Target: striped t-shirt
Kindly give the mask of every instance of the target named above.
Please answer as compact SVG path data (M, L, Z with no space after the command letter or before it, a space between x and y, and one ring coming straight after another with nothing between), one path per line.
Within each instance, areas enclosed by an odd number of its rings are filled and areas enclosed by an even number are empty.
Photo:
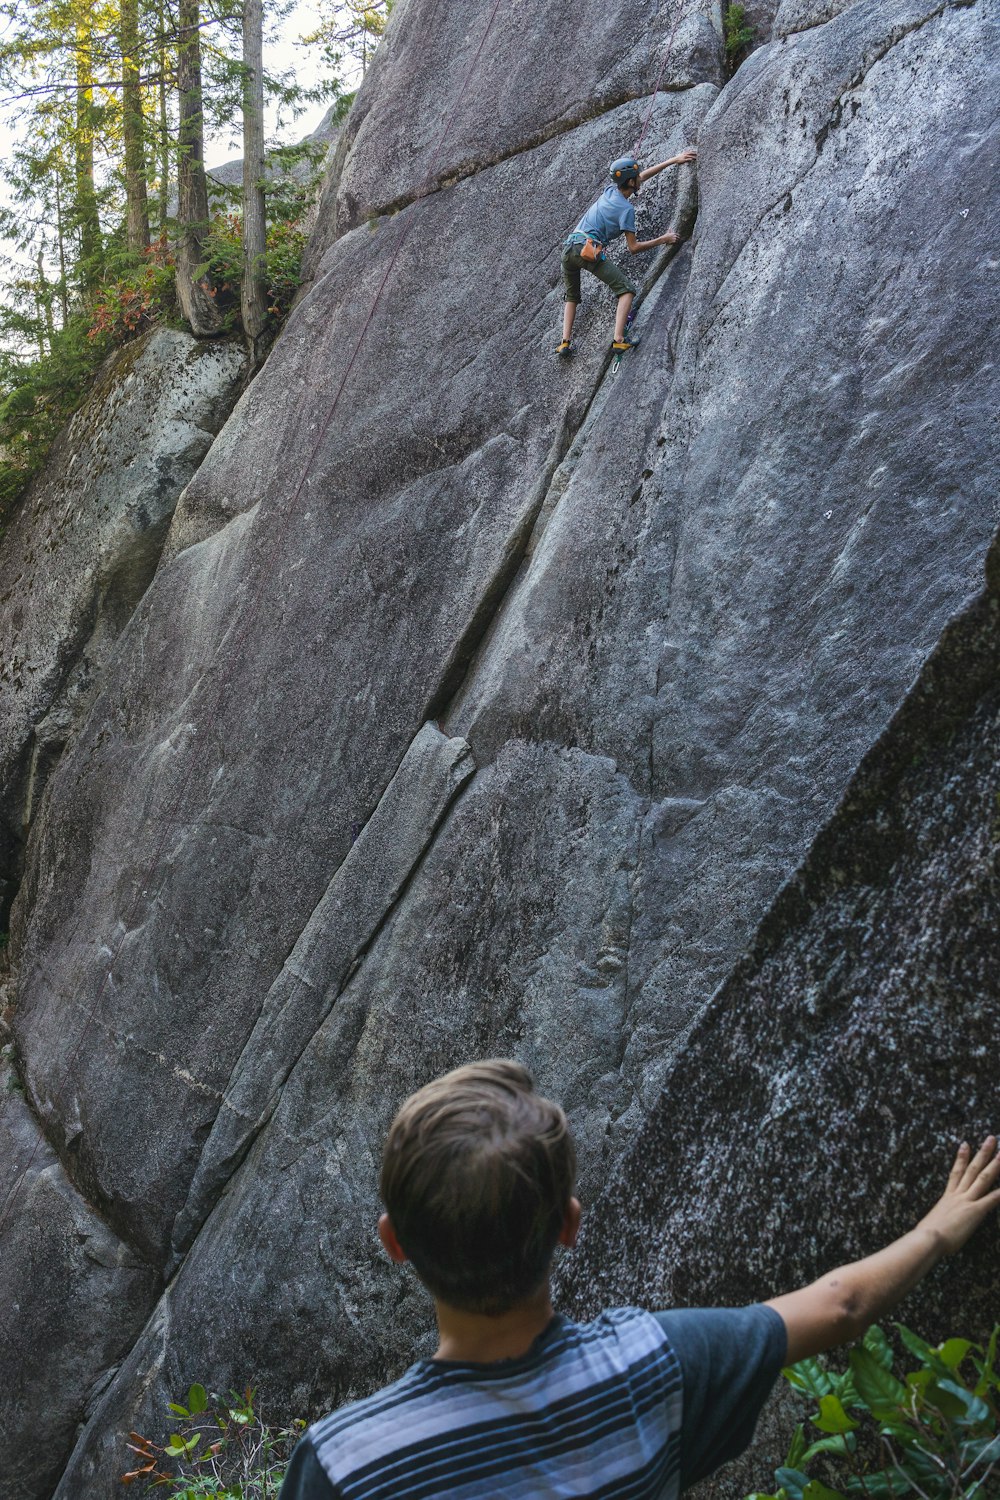
M742 1449L752 1434L759 1409L779 1372L785 1353L784 1325L772 1308L652 1313L633 1308L615 1309L582 1326L557 1315L522 1358L486 1364L421 1359L392 1385L321 1420L310 1428L296 1450L281 1492L281 1500L483 1500L483 1496L538 1500L542 1497L592 1497L613 1500L675 1500L681 1489Z

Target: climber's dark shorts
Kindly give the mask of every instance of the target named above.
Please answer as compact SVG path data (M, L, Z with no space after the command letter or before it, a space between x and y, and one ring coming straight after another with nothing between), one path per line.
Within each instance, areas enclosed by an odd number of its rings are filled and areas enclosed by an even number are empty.
M562 269L566 301L576 303L581 302L581 270L587 270L609 287L616 297L636 292L636 287L611 260L585 261L581 258L579 245L564 246L562 258Z

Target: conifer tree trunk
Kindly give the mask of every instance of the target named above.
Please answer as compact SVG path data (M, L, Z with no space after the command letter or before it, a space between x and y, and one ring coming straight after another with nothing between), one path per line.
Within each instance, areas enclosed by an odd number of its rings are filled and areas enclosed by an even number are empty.
M62 209L62 203L59 177L57 172L55 179L56 224L60 274L59 281L59 290L62 319L62 328L66 327L69 321L68 288L65 253L65 242Z
M44 320L45 336L48 342L48 351L51 352L55 333L52 306L52 290L45 273L44 256L44 247L38 249L36 260L38 279L36 298L40 322ZM39 340L42 356L46 353L45 342L40 331Z
M91 25L88 11L86 20L77 21L75 55L76 83L76 128L74 140L75 164L75 215L80 234L81 260L81 282L85 290L93 284L98 274L97 258L100 250L100 229L95 186L93 107L93 74L91 53L92 39Z
M123 65L122 80L122 117L124 144L128 248L139 257L147 250L150 243L143 111L140 82L138 0L121 0L121 41Z
M165 17L163 0L159 0L158 10L159 54L159 73L158 94L159 116L159 172L158 231L161 236L165 234L169 201L170 155L169 127L167 101L167 51L165 41Z
M207 229L209 213L204 163L199 0L179 0L178 92L179 96L178 158L178 212L180 227L177 261L177 293L182 312L196 335L207 336L218 332L221 321L204 279L196 274L203 260L203 240Z
M241 302L242 319L251 360L255 364L260 354L259 341L265 326L267 314L266 280L264 258L266 247L266 209L264 183L265 160L264 147L264 91L262 57L263 23L263 0L244 0L243 19L243 134L244 150L243 173L243 239L244 261Z

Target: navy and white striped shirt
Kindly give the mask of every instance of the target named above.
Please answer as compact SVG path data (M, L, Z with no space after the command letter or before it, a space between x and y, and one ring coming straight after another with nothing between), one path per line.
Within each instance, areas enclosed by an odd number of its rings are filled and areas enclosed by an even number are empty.
M653 1314L633 1308L615 1309L582 1326L557 1315L522 1358L487 1364L420 1360L392 1385L319 1421L308 1431L296 1451L281 1492L281 1500L480 1500L487 1495L529 1500L549 1497L599 1497L603 1500L675 1500L681 1489L742 1448L752 1433L759 1409L779 1372L785 1353L784 1324L771 1308ZM714 1443L712 1429L727 1436Z

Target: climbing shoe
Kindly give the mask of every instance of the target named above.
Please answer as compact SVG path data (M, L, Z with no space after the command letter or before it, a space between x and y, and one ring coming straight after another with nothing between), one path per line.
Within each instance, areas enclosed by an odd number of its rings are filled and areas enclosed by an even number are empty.
M614 340L612 344L612 351L617 354L621 354L635 347L639 344L640 340L639 336L634 334L629 333L620 340Z
M575 352L569 340L563 340L557 346L555 351L557 355L563 358L571 357Z

